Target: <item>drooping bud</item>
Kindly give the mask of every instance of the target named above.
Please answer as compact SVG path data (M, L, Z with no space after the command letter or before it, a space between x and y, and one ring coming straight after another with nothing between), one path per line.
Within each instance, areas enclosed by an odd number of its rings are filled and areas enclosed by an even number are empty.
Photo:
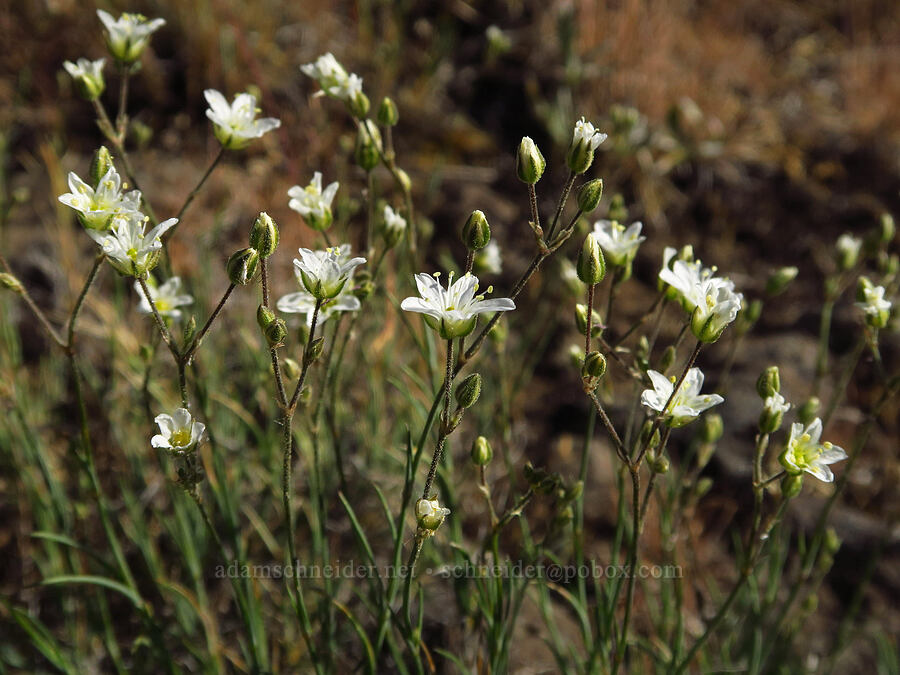
M585 239L577 260L576 267L578 278L587 285L594 285L601 282L605 276L606 272L606 265L604 256L598 240L594 232L590 232Z
M483 212L479 210L475 210L470 215L463 226L461 236L463 242L469 251L476 251L482 249L489 243L491 236L491 232L489 224Z
M261 257L266 258L270 256L276 250L279 239L279 230L274 220L266 212L261 212L254 223L250 232L249 241L252 248L256 249Z
M282 346L287 333L285 321L279 318L274 318L263 331L267 342L270 348L276 348Z
M102 179L113 165L113 159L109 151L105 146L101 146L94 154L90 166L90 174L94 188L96 189Z
M5 273L0 273L0 287L18 294L24 294L24 288L20 281L12 274L3 272Z
M481 376L477 373L473 373L466 378L456 389L455 394L456 401L460 408L465 409L472 407L477 401L481 394L482 382Z
M488 440L483 436L478 436L474 441L470 453L471 460L475 466L486 466L492 460L493 454L492 448Z
M355 150L355 160L360 167L367 171L373 170L378 164L380 160L380 154L382 143L380 132L375 124L371 120L365 119L359 125Z
M384 97L379 106L377 113L377 122L383 126L390 127L396 126L399 120L399 113L395 102L389 97Z
M231 283L235 285L248 285L254 278L258 268L259 258L259 253L253 248L249 247L237 251L230 257L226 265L226 272Z
M546 166L545 159L532 139L526 136L522 138L517 153L516 165L518 178L525 183L533 185L537 183L542 176Z
M785 291L797 276L799 271L797 267L790 266L788 267L782 267L772 274L767 281L765 292L770 296L775 296Z
M778 366L771 366L762 372L757 381L756 387L757 392L761 399L765 399L780 391L780 374Z
M602 179L596 179L588 182L583 185L578 192L577 201L578 209L584 213L589 213L595 210L601 201L603 188L603 183Z

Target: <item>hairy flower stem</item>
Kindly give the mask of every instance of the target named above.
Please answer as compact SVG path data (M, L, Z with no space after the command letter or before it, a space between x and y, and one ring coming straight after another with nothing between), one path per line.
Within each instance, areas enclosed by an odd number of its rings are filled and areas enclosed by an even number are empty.
M591 337L593 326L593 306L594 300L595 284L588 284L587 294L587 324L585 334L585 358L590 351L591 343Z
M540 232L540 217L537 200L536 189L534 184L528 183L529 202L531 218L535 231Z
M546 241L551 241L556 227L560 218L576 178L576 175L570 171L569 176L559 200L553 220L552 220L545 238Z
M287 403L287 396L282 375L278 353L277 346L273 346L269 349L276 386L276 391L278 399L278 404L283 408ZM268 271L267 258L260 256L261 281L263 300L262 304L267 308L270 306L269 300Z
M616 675L625 658L627 646L627 641L633 606L636 572L638 557L638 545L641 526L640 487L640 466L629 466L632 483L632 534L630 543L628 568L629 572L627 583L624 618L613 661L612 674Z
M123 144L126 136L128 119L127 113L128 86L131 73L131 67L123 64L119 69L121 77L118 104L118 110L116 120L116 134Z

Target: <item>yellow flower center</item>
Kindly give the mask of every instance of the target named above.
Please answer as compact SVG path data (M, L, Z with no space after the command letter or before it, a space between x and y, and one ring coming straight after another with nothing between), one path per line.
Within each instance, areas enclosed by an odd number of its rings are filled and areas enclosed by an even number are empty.
M173 432L170 438L170 443L175 447L185 447L189 445L191 440L191 433L190 428L182 428Z

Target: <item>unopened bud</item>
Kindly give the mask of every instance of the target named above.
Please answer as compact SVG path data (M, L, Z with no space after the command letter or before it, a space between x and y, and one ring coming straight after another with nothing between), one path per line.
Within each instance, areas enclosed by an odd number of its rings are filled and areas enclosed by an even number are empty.
M358 131L355 152L355 160L360 167L369 172L376 167L380 161L381 139L380 133L376 125L370 120L366 119L360 123Z
M586 335L588 326L587 306L582 304L576 304L575 317L576 327L582 335ZM598 337L602 332L602 326L599 314L594 310L591 311L591 337Z
M581 281L588 285L594 285L602 281L606 273L606 265L604 256L598 240L594 232L590 232L586 237L581 248L576 265L576 269L578 277Z
M464 244L470 251L476 251L485 247L491 239L491 232L489 224L483 212L479 210L475 210L470 215L466 221L462 229L461 237Z
M880 229L879 233L881 242L885 244L890 244L893 240L896 232L895 221L891 214L887 213L883 213L880 219Z
M0 273L0 287L11 291L18 294L24 294L24 288L20 281L13 275L9 273Z
M379 124L388 127L396 126L399 120L399 113L395 102L389 97L384 97L379 106L377 113L377 119Z
M848 234L843 234L838 238L835 248L835 259L840 270L846 271L855 266L858 261L862 245L862 241Z
M607 214L609 220L624 222L628 220L628 210L625 204L624 196L620 193L613 194Z
M695 489L695 495L697 499L702 497L709 492L713 485L713 480L709 477L704 477L697 481Z
M481 376L477 373L473 373L467 377L456 389L455 396L457 403L461 408L466 409L472 407L477 401L481 394L482 382Z
M659 474L664 474L668 472L670 467L670 463L667 457L663 456L659 456L654 459L649 465L652 472Z
M605 375L607 368L607 361L603 354L597 351L591 351L586 357L582 366L582 378L601 378Z
M532 185L538 182L542 176L546 166L546 161L538 148L532 139L527 137L523 137L518 148L516 164L518 177L521 181Z
M797 276L799 271L797 267L791 266L780 268L771 275L767 281L765 292L770 296L775 296L785 291Z
M407 172L400 168L395 168L395 175L397 179L400 183L402 188L405 193L409 193L411 189L411 180Z
M798 417L798 421L806 425L810 424L817 415L820 407L820 401L818 397L812 396L798 409L797 413Z
M300 374L300 367L296 360L289 358L284 358L282 365L284 372L288 379L293 380L298 378Z
M763 371L757 380L756 387L758 395L764 400L776 393L780 393L780 374L778 366L770 366Z
M287 333L285 321L279 318L274 318L263 331L267 342L270 348L276 348L282 346Z
M602 179L596 179L588 182L583 185L578 192L577 201L578 209L584 213L589 213L595 210L601 201L603 188L603 183Z
M825 530L823 542L823 547L826 552L832 555L836 554L842 545L842 542L833 527L829 527Z
M231 283L235 285L247 285L252 281L258 269L259 257L259 253L253 248L248 247L240 250L231 255L226 265L226 272Z
M658 428L654 430L654 423L650 420L646 420L641 430L641 443L650 448L654 448L658 446L661 440L661 436Z
M478 436L473 443L470 454L471 460L475 466L485 466L491 462L493 455L493 450L488 440L483 436Z
M93 155L90 167L90 174L93 185L96 189L102 179L113 165L113 159L109 151L105 146L101 146Z
M196 333L197 323L193 314L185 324L182 331L182 344L189 345L192 341Z
M724 426L722 417L716 413L708 413L701 418L700 435L701 440L707 443L715 443L722 438L724 431Z
M265 331L268 326L274 321L276 320L276 316L273 311L264 305L259 305L257 311L257 322L261 330Z
M368 114L370 107L370 102L365 93L360 90L355 93L347 102L348 107L352 115L359 120L364 120Z
M318 337L313 340L311 344L309 344L307 353L308 355L308 359L310 363L320 358L324 350L325 341L324 337Z
M249 241L252 248L256 249L261 257L266 258L270 256L276 250L279 239L279 230L274 220L266 212L261 212L254 223L250 232Z
M664 351L660 359L659 368L660 372L664 373L673 365L678 352L673 345L669 345Z

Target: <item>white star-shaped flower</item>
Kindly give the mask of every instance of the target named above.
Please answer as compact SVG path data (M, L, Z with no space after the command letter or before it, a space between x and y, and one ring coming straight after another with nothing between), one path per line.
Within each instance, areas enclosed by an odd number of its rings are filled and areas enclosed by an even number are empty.
M125 276L142 276L156 265L162 248L161 236L179 221L173 217L157 225L148 232L144 231L148 219L140 213L127 212L114 215L110 228L105 231L86 230L87 234L98 243L113 267Z
M159 314L170 317L175 320L179 320L182 314L178 307L190 304L194 301L191 295L179 293L181 286L181 279L177 276L172 277L161 285L157 287L154 279L151 275L147 280L147 286L152 300ZM134 288L140 299L138 311L145 314L152 314L152 308L139 282L135 282Z
M324 250L314 251L304 248L299 249L300 258L293 261L295 267L299 273L304 287L316 298L323 301L334 298L342 291L346 283L358 266L366 262L365 257L350 257L350 246L345 244L339 247L331 247Z
M204 439L206 426L202 423L192 419L190 411L185 408L177 408L172 415L162 413L156 417L155 421L159 428L160 432L152 437L151 444L154 448L162 448L173 454L182 454L192 450Z
M313 174L311 182L305 188L295 184L288 190L289 202L289 207L301 215L309 226L318 231L324 231L330 226L333 220L331 205L340 185L337 181L330 183L323 191L322 186L322 174L318 171Z
M279 119L269 117L256 119L258 111L256 97L248 93L238 93L231 105L219 91L212 89L206 89L204 95L210 107L205 114L213 123L215 136L226 149L240 149L246 147L252 139L258 138L270 131L280 127L281 123Z
M437 276L416 273L415 278L420 297L408 297L401 302L401 309L424 314L428 325L439 332L442 338L449 339L466 336L475 329L478 313L507 311L515 309L515 303L509 298L484 299L484 295L475 296L478 289L478 278L468 273L453 282L453 273L449 273L447 289L442 287Z
M823 429L821 420L817 418L807 427L800 423L794 423L791 428L791 434L787 445L780 458L781 463L787 472L793 474L799 474L805 471L825 482L833 482L834 476L828 465L846 459L847 455L843 449L829 442L819 443Z
M586 122L584 116L578 121L574 125L572 145L575 146L582 144L592 152L607 138L607 134L602 133L594 127L592 123Z
M149 20L141 14L123 13L117 21L110 14L102 10L97 10L97 14L106 29L106 40L109 51L116 59L125 63L130 63L138 59L146 46L152 33L167 23L161 18Z
M642 227L642 222L636 222L630 225L627 229L616 221L600 220L594 224L593 233L606 256L606 260L612 265L623 266L634 259L639 245L647 238L640 235Z
M318 95L325 94L346 101L350 101L362 92L362 79L355 74L349 74L331 53L326 53L318 58L314 63L306 64L301 66L301 71L318 82L322 90Z
M664 414L665 422L668 426L675 427L683 426L692 421L704 411L724 401L723 397L717 394L700 395L704 377L702 371L696 367L689 370L683 381ZM642 404L659 413L663 413L663 409L672 394L674 387L674 378L671 380L658 371L648 369L647 373L650 378L654 388L645 390L641 396Z
M88 100L95 100L102 94L105 88L105 83L102 71L105 63L103 58L94 61L84 58L79 58L77 62L65 61L63 67L73 79L81 95Z
M123 192L121 177L112 165L94 189L73 172L68 174L68 183L70 192L59 196L59 201L78 212L81 223L87 228L93 230L104 230L108 228L114 215L129 213L140 215L141 192L137 190Z

